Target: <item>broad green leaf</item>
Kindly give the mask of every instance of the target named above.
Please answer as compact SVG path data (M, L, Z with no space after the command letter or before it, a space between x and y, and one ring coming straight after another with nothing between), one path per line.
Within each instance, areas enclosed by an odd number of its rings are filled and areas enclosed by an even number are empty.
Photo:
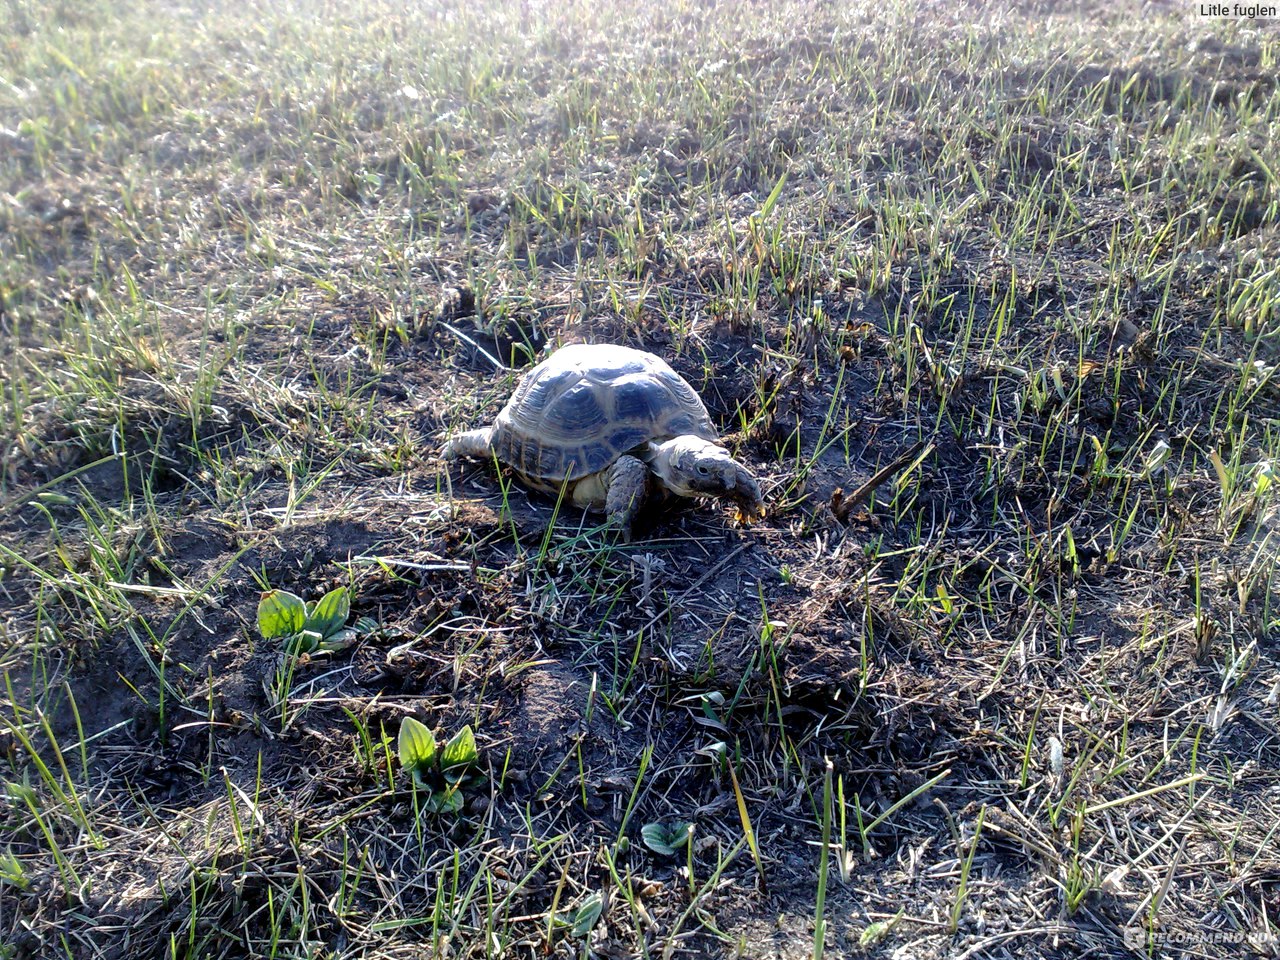
M345 628L324 638L317 646L328 651L342 650L353 642L360 633L354 628Z
M317 631L325 640L338 633L345 625L350 613L350 591L344 587L339 587L324 595L315 605L307 617L306 628Z
M429 767L435 762L437 750L436 740L428 727L412 717L406 717L401 724L398 739L398 755L403 768L415 771Z
M308 629L304 629L285 642L289 652L296 654L306 654L315 652L321 645L322 637L318 632Z
M686 821L669 824L652 823L644 825L641 829L641 837L646 846L655 852L665 856L673 856L688 842L692 831L692 825Z
M572 935L577 938L583 938L590 932L600 918L603 907L603 898L599 892L589 897L578 909L573 915Z
M465 767L473 765L479 756L473 733L470 726L466 725L453 736L443 749L441 755L441 769L446 770L455 767Z
M451 789L435 791L429 794L424 804L425 809L434 813L456 813L462 810L464 797L459 789Z
M299 597L286 591L278 590L270 590L261 595L257 613L259 630L265 640L271 640L294 635L303 628L305 621L305 605Z

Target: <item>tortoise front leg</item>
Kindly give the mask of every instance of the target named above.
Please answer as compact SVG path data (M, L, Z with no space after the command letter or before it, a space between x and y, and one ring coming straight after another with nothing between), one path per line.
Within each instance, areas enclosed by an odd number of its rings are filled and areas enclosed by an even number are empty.
M650 471L646 463L632 456L622 456L608 471L606 477L606 509L609 523L620 530L625 540L630 541L632 523L648 493Z
M445 444L441 451L440 455L443 459L450 460L465 457L482 459L491 457L493 430L492 426L486 428L465 432L456 435Z

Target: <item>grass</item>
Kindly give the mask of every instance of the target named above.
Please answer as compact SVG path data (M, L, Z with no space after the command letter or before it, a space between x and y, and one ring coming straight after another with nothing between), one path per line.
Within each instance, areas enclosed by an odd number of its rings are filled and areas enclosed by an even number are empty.
M242 3L213 9L8 1L0 20L0 958L524 956L918 956L1159 955L1174 938L1214 934L1205 944L1277 943L1274 856L1277 785L1277 466L1280 456L1280 103L1275 30L1132 4L823 4L771 0L738 10L685 3L425 6ZM761 479L770 515L747 529L707 503L648 509L624 546L591 518L484 465L448 468L434 457L444 436L488 422L543 347L579 340L627 343L662 354L699 390L730 447ZM349 648L291 655L257 635L255 613L264 584L312 599L345 585L362 632ZM394 754L407 717L440 739L474 728L483 783L468 781L458 813L434 814ZM680 856L660 857L639 841L642 824L694 824Z

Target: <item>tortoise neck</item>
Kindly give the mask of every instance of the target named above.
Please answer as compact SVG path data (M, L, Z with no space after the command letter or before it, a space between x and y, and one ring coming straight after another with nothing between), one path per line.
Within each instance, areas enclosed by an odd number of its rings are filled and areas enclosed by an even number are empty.
M649 465L651 471L664 481L670 481L672 474L672 469L670 460L673 449L673 440L662 443L648 442L643 447L636 451L635 455Z

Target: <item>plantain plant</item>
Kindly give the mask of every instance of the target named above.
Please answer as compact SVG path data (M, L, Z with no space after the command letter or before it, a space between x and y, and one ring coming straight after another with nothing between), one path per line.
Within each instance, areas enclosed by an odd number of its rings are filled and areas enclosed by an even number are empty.
M641 837L645 845L651 850L663 856L675 856L681 848L689 843L693 830L692 824L685 822L653 823L644 825L641 829Z
M339 587L325 594L320 600L307 603L292 593L277 589L266 591L261 595L257 613L259 631L265 640L283 639L288 653L305 654L342 649L354 639L367 623L363 618L353 627L347 627L351 601L349 588Z
M443 747L439 747L431 729L412 717L406 717L401 724L398 741L398 752L401 766L410 772L415 788L425 793L424 808L433 813L455 813L461 811L464 801L464 789L475 786L483 779L477 769L478 751L471 727L467 725L457 732Z

